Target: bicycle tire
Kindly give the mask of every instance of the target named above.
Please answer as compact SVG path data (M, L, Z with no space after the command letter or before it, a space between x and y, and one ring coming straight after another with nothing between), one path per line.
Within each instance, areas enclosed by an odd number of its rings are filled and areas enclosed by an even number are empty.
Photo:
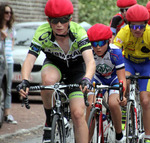
M52 143L66 143L66 138L65 129L63 117L60 117L60 115L56 114L53 115L52 125L51 140Z
M127 109L126 124L126 143L137 143L138 141L138 134L136 128L137 125L138 127L136 120L137 122L136 116L134 111L135 111L134 107L131 101L130 100L127 104Z
M92 108L92 109L89 116L88 123L89 133L89 137L90 143L101 143L104 138L102 139L103 136L102 135L100 129L101 129L100 125L102 118L99 117L103 117L99 115L103 113L97 108Z

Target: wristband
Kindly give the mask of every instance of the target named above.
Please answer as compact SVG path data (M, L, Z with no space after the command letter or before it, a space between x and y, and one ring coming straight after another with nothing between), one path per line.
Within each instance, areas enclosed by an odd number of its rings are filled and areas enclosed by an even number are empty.
M82 80L88 80L90 83L91 81L89 78L85 77L83 77Z
M23 83L27 85L27 87L30 87L30 82L28 80L24 79L23 78L22 83Z

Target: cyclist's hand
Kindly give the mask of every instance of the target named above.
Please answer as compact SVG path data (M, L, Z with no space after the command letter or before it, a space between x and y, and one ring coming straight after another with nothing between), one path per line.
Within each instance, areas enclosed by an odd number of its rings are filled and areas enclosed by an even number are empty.
M125 106L127 104L127 100L126 97L123 96L123 100L121 102L118 96L118 101L120 105L121 106Z
M93 86L89 78L84 77L81 81L80 84L80 88L83 93L88 89L89 90L91 90Z
M24 97L26 97L28 94L30 85L29 81L24 79L25 80L21 80L23 81L18 85L17 86L16 88L20 95Z

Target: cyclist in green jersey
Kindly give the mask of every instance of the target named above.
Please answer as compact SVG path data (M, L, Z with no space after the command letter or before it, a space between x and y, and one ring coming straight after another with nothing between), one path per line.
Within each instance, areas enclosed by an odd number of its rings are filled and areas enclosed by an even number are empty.
M78 88L69 91L70 106L71 114L75 130L75 137L76 143L88 143L88 129L84 113L85 109L85 105L83 97L83 93L87 88L92 86L90 81L93 76L95 72L95 62L94 60L90 42L89 41L86 32L80 25L76 23L71 21L73 12L73 6L70 0L48 0L45 7L45 15L46 13L48 23L41 26L37 29L32 41L29 51L23 65L22 69L22 73L23 81L19 84L17 88L21 96L26 97L30 85L29 82L29 76L34 64L37 57L40 53L41 50L46 54L46 58L43 65L41 72L42 82L43 85L52 85L60 81L63 77L64 74L66 78L65 82L66 84L73 83L80 83L81 85L80 89ZM48 91L42 91L41 94L46 116L46 120L45 125L43 137L43 143L51 143L50 131L51 123L51 119L50 115L51 111L50 105L52 92ZM23 87L26 87L26 90L24 92Z

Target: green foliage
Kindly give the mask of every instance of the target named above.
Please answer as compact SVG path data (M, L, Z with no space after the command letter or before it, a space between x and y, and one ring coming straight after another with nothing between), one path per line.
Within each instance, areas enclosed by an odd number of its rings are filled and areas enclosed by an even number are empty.
M110 22L112 17L117 13L119 12L119 8L116 5L116 0L78 0L79 6L79 22L81 22L85 21L93 25L93 24L98 23L102 23L108 25L109 25ZM137 0L137 3L142 5L145 6L146 6L146 5L148 1L149 0Z

